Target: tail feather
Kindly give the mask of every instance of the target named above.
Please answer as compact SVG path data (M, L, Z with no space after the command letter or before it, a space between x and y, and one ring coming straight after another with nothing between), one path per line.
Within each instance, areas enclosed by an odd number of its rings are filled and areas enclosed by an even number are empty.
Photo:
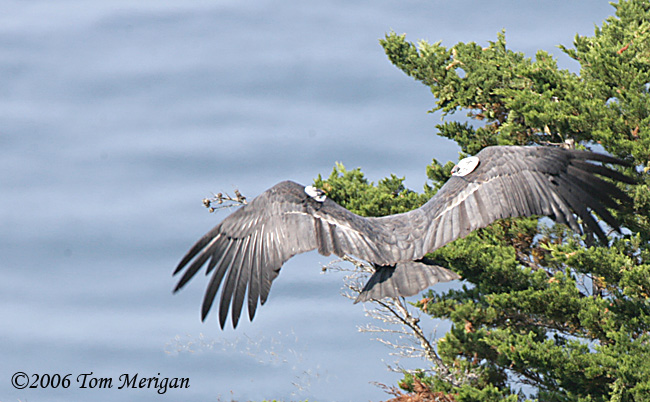
M457 274L445 268L436 265L432 265L419 261L413 261L409 262L399 263L393 266L378 266L373 274L365 285L362 291L355 301L355 303L371 300L378 300L389 297L396 298L402 296L412 296L424 290L437 283L449 281L462 278Z

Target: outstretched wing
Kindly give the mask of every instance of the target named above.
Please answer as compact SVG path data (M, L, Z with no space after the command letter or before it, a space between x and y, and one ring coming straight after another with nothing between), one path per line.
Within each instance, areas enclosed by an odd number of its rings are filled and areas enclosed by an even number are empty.
M384 250L391 251L387 240L380 238L381 232L372 222L350 212L329 199L319 201L305 192L305 187L294 182L286 181L276 185L233 213L205 235L191 248L178 265L174 274L184 271L175 289L179 290L207 263L207 274L212 273L204 298L202 308L202 319L206 317L221 285L219 314L220 324L224 327L229 308L232 302L232 318L233 328L237 325L247 292L249 319L253 319L259 301L264 304L268 296L272 281L276 278L282 265L291 257L297 254L316 249L323 255L335 254L339 256L354 255L365 260L385 264L391 261L390 253L385 255Z
M617 231L620 225L606 208L619 209L622 204L632 203L629 197L610 181L603 180L600 176L630 184L636 182L631 178L595 162L628 165L623 161L605 155L584 151L567 150L560 148L508 146L487 147L475 156L459 162L458 174L452 176L430 201L420 208L404 214L375 218L384 232L392 234L393 243L401 246L392 248L393 259L403 262L397 265L380 267L367 282L357 301L414 294L439 282L456 279L442 267L427 268L416 262L426 254L491 223L502 218L537 215L546 215L558 222L567 224L578 233L582 231L573 214L580 217L590 230L605 242L606 236L592 215L592 210Z
M472 231L486 226L498 219L521 216L546 215L560 223L568 224L574 231L581 232L581 228L576 221L574 214L580 217L590 230L605 242L607 238L591 213L593 211L609 225L618 230L620 225L607 208L620 209L619 201L624 204L631 202L630 198L612 182L598 176L630 184L634 183L634 179L602 165L606 163L628 165L623 161L606 155L589 152L546 147L496 146L486 148L477 154L478 164L473 170L462 175L453 175L428 203L419 208L404 215L413 214L414 218L406 219L398 215L383 217L384 225L409 230L403 223L416 222L415 216L423 215L429 220L425 224L411 225L411 231L422 232L420 239L413 244L414 252L410 259L422 258L420 254L435 250L456 239L463 237Z

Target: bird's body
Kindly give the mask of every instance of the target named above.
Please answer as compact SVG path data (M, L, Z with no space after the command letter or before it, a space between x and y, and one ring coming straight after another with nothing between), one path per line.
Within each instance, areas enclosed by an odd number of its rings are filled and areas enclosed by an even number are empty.
M283 263L294 255L316 249L323 255L353 256L373 264L378 270L369 280L358 300L413 295L437 282L460 278L445 268L418 263L426 254L501 218L537 215L545 215L578 231L582 230L573 214L579 216L591 231L604 240L606 236L589 211L595 212L614 229L620 225L607 209L620 207L616 200L627 202L629 198L613 184L595 175L631 184L632 179L614 170L587 161L618 164L626 164L616 158L590 152L546 147L495 146L486 148L475 156L459 162L451 177L425 205L409 212L382 217L362 217L347 210L325 196L322 191L289 181L279 183L233 213L199 240L178 264L175 274L185 270L175 290L181 289L207 261L207 271L212 274L203 303L202 316L206 316L221 286L219 320L223 328L232 301L233 326L237 325L245 298L248 302L249 317L252 321L258 302L266 302L272 281L276 278Z

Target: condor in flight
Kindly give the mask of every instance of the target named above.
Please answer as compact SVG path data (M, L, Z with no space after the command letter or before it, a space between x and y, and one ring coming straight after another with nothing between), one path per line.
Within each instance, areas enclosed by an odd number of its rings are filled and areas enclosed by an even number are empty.
M500 218L537 215L545 215L581 233L574 214L580 217L589 230L606 242L605 234L590 212L595 213L609 225L618 230L619 224L607 208L618 209L621 203L630 203L630 198L611 182L601 178L632 184L634 179L602 165L606 163L629 165L621 160L603 154L552 147L530 146L494 146L483 149L475 156L461 160L452 172L452 176L425 205L409 212L381 217L362 217L347 210L328 198L322 190L288 181L279 183L233 213L202 237L181 260L174 274L183 273L174 291L181 289L207 262L207 273L212 273L202 304L202 319L206 318L220 287L219 316L220 326L224 327L230 306L233 327L237 326L245 299L247 300L249 319L253 319L258 303L265 304L271 285L285 262L294 255L317 249L322 255L353 256L371 263L377 269L366 284L357 301L414 295L436 283L460 278L457 274L444 268L419 262L426 254L491 223Z

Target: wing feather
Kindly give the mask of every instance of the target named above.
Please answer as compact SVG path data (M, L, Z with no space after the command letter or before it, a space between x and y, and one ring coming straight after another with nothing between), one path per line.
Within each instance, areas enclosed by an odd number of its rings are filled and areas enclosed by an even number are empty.
M590 230L601 238L601 240L606 241L606 238L600 227L591 214L584 205L579 195L572 190L569 183L562 179L559 180L562 182L566 182L558 188L558 191L576 213L580 217Z
M325 256L329 256L332 252L331 241L329 230L326 230L325 226L320 218L314 218L315 231L317 238L318 249L319 253Z
M224 259L219 256L220 264L219 268L215 270L208 284L207 288L202 305L201 316L203 321L208 314L214 299L228 267L230 263L223 264ZM226 252L228 252L232 247L235 242L229 240Z
M459 224L460 230L458 235L458 239L467 235L471 232L471 227L466 207L466 203L462 203L457 206L459 213L459 220L460 220Z
M243 245L246 243L246 239L241 239L236 242L236 247L232 248L233 252L228 256L231 256L230 261L222 266L227 272L223 290L221 293L219 309L219 321L222 328L224 327L228 310L234 291L236 288L238 279L241 272L241 260L246 251Z
M259 299L260 285L260 273L262 265L260 250L260 245L258 242L259 236L259 232L255 231L253 235L251 250L252 255L250 261L251 265L248 292L248 308L249 318L251 322L254 317Z
M250 254L254 251L248 245L252 236L246 238L242 247L244 251L240 253L241 257L237 265L230 269L237 269L239 272L234 288L234 292L232 300L232 319L233 327L236 327L240 317L247 288L251 274L252 269Z

